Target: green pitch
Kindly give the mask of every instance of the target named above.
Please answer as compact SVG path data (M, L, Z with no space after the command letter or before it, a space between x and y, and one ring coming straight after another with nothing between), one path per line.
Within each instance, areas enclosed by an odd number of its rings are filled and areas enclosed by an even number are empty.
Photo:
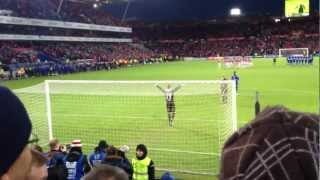
M244 69L219 69L217 63L206 61L179 62L132 67L110 71L104 71L83 73L53 77L49 77L53 79L110 80L216 80L221 79L223 75L229 78L234 70L236 70L240 77L240 82L239 93L237 97L238 123L238 127L251 120L254 116L255 91L259 91L261 96L260 100L262 107L269 105L284 105L291 109L299 111L318 112L319 108L318 100L319 94L319 59L317 59L315 64L311 66L307 65L295 66L287 65L284 60L280 61L274 66L271 61L259 60L255 60L253 67ZM127 104L127 108L123 104L111 103L119 100L111 97L104 99L94 97L78 98L78 103L74 103L74 106L61 108L59 104L64 103L70 98L77 99L77 97L59 95L59 97L51 97L54 99L52 108L54 113L61 117L52 117L60 120L58 120L53 123L54 130L57 129L54 135L63 141L68 142L71 140L63 137L67 136L72 137L74 130L86 132L83 137L74 137L81 139L85 143L88 141L97 141L103 138L107 139L110 144L120 145L123 144L129 144L132 151L136 142L130 142L130 135L140 139L144 142L157 144L157 149L170 149L171 146L176 147L179 142L177 141L183 133L180 131L188 131L188 139L192 142L197 142L202 137L207 135L195 129L203 128L201 123L195 122L193 126L187 126L183 119L192 116L192 113L180 115L178 109L176 119L180 119L178 120L175 128L169 128L166 119L162 116L165 112L163 99L154 99L146 100L146 102L155 102L152 107L160 106L164 108L154 108L144 109L148 105L141 106L137 104L134 113L130 107L134 104ZM209 157L205 155L193 154L181 155L181 152L174 155L171 153L151 151L150 155L154 160L156 164L160 164L170 168L172 164L180 163L183 168L196 168L200 169L206 167L205 160ZM81 101L85 101L89 104L102 103L113 107L113 110L99 109L94 117L91 115L75 117L68 116L68 114L73 114L94 111L87 107L81 106ZM40 83L47 78L42 77L23 80L3 82L9 87L14 89L31 86ZM37 97L43 102L44 97L35 96L33 97L26 97L23 99L25 103L36 107L38 113L34 113L34 116L45 119L45 103L37 103ZM215 152L220 152L216 147L209 147L206 145L194 143L195 144L188 144L186 151L191 151L200 152L204 149ZM139 120L140 124L134 123L134 117L139 117L143 114L159 120L154 122ZM210 177L179 174L177 176L186 179L213 179ZM214 156L210 156L211 160L215 165L212 170L218 169L219 157ZM128 134L128 129L137 129L138 132L140 128L149 130L142 133ZM67 131L63 127L70 122L72 121L73 131ZM217 137L214 125L208 137ZM190 160L186 160L181 163L179 156L190 156ZM102 128L98 129L90 128L92 123L98 124ZM156 137L157 143L151 142L149 137ZM117 116L118 119L113 118L107 122L103 119ZM88 152L94 147L88 146L84 149ZM39 133L46 133L45 130L39 130ZM193 158L201 160L194 163ZM177 107L185 107L182 105L177 104ZM104 133L103 130L107 130L110 133ZM204 111L208 108L201 107ZM134 99L127 101L134 102ZM195 101L190 98L190 102ZM184 103L189 103L185 99Z

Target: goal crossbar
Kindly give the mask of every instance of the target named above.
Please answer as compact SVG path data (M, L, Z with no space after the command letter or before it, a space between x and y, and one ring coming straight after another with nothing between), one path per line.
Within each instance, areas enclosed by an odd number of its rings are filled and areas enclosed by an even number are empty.
M181 83L179 84L188 83L233 83L233 81L231 80L134 80L130 81L126 80L116 80L118 81L110 80L46 80L45 83L63 83L78 84L82 83L91 84L110 84L114 83L119 84L144 84L146 83L153 84L162 83L160 84L173 83Z
M307 48L281 48L280 50L279 48L279 52L278 56L280 57L284 57L283 56L284 53L281 52L286 51L294 51L292 52L297 51L302 51L297 54L303 54L301 55L308 56L309 54L309 49ZM298 53L293 53L296 54Z

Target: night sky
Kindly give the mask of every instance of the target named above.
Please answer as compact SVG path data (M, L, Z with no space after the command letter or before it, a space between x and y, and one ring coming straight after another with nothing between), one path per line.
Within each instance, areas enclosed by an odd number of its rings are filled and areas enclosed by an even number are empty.
M231 7L240 7L244 15L259 15L282 16L284 13L284 0L130 0L131 2L129 7L127 16L127 20L157 21L163 21L206 20L211 19L215 17L227 16ZM114 3L106 7L106 10L110 13L119 18L123 15L126 3ZM312 12L315 8L319 12L319 0L311 0L310 4Z

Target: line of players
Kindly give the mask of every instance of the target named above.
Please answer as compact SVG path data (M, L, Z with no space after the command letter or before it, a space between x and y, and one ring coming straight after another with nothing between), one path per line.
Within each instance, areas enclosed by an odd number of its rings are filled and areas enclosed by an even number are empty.
M181 87L181 85L176 86L178 87L172 88L170 84L168 84L166 88L162 88L161 86L157 84L156 87L164 94L166 103L166 107L168 116L169 127L173 127L175 114L176 114L176 109L174 97L174 93L178 91ZM222 83L220 87L221 89L222 103L226 104L228 101L228 84L226 83ZM236 92L238 92L238 88L240 79L238 75L237 76L236 71L234 71L232 76L231 79L231 80L235 81L236 85ZM228 79L225 77L223 77L222 81L226 81Z
M287 60L288 64L312 64L313 62L313 57L311 56L291 56L287 57Z

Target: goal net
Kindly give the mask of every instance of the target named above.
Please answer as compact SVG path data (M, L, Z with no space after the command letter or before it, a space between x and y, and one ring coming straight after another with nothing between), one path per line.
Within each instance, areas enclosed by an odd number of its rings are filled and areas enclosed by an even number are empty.
M74 139L80 139L84 145L84 152L88 153L93 151L99 140L106 139L108 143L116 146L125 145L130 146L129 158L134 157L136 144L144 144L148 147L149 155L156 164L156 169L199 174L217 174L219 171L220 155L222 147L225 141L236 129L237 122L236 117L236 95L234 81L61 81L47 81L43 84L15 91L26 105L34 124L34 131L40 138L45 145L51 137L58 138L61 142L69 143ZM169 126L165 95L155 86L157 85L165 89L169 83L173 89L179 85L181 88L174 93L175 111L176 112L173 123L173 127Z
M283 57L296 56L307 56L309 55L309 51L308 48L287 48L285 49L279 49L279 57Z

